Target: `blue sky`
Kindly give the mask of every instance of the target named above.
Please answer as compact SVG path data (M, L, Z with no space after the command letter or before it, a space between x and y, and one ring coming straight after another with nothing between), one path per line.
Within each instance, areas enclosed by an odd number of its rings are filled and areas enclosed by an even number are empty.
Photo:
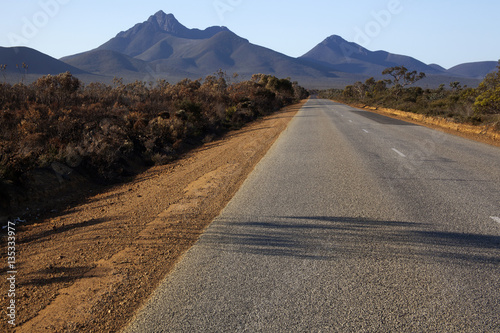
M57 58L95 48L112 38L118 33L146 20L158 10L174 14L181 23L190 28L204 28L215 25L222 25L255 44L264 46L294 57L304 54L327 37L336 33L349 41L354 41L371 50L382 50L412 56L426 63L437 63L447 68L466 62L500 59L499 20L500 2L493 0L466 1L462 0L357 0L353 1L313 0L304 1L284 0L186 0L179 1L163 0L145 0L139 1L115 0L3 0L0 24L0 46L28 46Z

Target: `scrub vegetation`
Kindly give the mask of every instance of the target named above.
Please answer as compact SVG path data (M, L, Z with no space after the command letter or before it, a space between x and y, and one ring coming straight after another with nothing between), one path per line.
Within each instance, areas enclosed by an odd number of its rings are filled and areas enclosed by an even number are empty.
M477 88L464 87L458 82L451 82L448 88L444 84L436 89L426 89L413 84L425 77L425 73L411 72L403 66L388 68L382 73L391 78L377 81L373 78L347 86L343 89L331 89L320 92L320 97L332 99L347 103L358 103L368 106L389 108L448 119L453 122L492 126L495 130L500 131L500 61L497 71L487 75Z
M12 85L6 83L0 84L0 182L20 183L31 169L58 167L69 168L98 181L106 183L117 181L133 172L133 166L138 164L147 166L169 162L196 145L209 141L231 129L239 128L244 124L307 97L308 92L288 79L279 79L273 76L260 74L255 75L248 81L231 83L223 71L196 81L186 79L173 85L161 79L155 84L140 82L125 84L119 79L115 79L114 84L91 83L85 86L68 72L54 76L45 76L30 85L20 83Z

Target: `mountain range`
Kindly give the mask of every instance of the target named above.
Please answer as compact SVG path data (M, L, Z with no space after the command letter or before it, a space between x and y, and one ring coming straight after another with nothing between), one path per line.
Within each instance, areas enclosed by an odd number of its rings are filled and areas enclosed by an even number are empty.
M359 80L365 80L370 77L380 78L383 70L388 67L403 65L409 69L425 72L428 76L424 84L431 85L455 81L470 85L477 85L486 74L496 69L497 61L463 64L447 70L438 65L428 65L412 57L394 54L384 51L371 51L357 44L349 42L335 35L329 37L301 57L294 58L267 48L253 44L224 27L216 26L203 30L186 28L172 15L159 11L146 21L118 34L112 39L95 49L58 60L26 48L0 48L0 64L7 63L10 70L13 63L27 62L30 74L52 74L68 70L87 81L111 81L113 77L122 77L127 81L139 80L148 81L155 81L160 78L173 82L186 78L196 79L217 72L220 68L229 74L238 73L241 79L247 79L255 73L271 74L280 77L289 77L306 87L315 88L341 87Z
M128 77L141 76L160 76L168 78L197 78L212 74L221 69L231 74L236 73L243 77L248 77L257 73L272 74L281 77L295 77L324 78L333 77L324 66L313 64L308 64L300 59L293 58L278 52L251 43L247 40L235 34L225 27L211 27L204 30L189 29L184 26L171 14L166 14L161 11L150 17L147 21L136 25L132 28L119 34L108 42L93 50L60 59L66 63L89 72L105 75L116 75Z
M21 67L24 62L27 66L28 64L27 72L33 74L40 74L44 75L51 74L58 74L62 72L70 71L74 74L84 74L85 71L65 63L33 49L25 47L14 47L8 48L4 47L0 47L0 64L6 65L6 74L17 73L21 73L26 71Z

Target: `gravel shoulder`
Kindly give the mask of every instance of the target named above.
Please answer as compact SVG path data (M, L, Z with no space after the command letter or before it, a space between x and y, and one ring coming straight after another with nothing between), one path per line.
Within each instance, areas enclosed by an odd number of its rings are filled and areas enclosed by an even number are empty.
M128 182L99 193L51 218L18 228L16 243L18 274L16 278L17 332L108 332L120 330L147 299L182 256L197 240L204 230L226 205L254 167L266 153L305 101L303 101L227 134L223 138L204 145L171 164L150 169ZM13 331L6 319L7 283L1 286L2 309L1 332ZM8 262L3 252L2 261Z

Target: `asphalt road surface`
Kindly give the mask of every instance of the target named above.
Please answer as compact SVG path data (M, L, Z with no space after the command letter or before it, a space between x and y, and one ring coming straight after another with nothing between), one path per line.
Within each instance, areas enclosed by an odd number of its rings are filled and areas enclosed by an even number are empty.
M500 149L324 100L311 99L299 112L222 213L183 258L128 328L126 332L500 332Z

